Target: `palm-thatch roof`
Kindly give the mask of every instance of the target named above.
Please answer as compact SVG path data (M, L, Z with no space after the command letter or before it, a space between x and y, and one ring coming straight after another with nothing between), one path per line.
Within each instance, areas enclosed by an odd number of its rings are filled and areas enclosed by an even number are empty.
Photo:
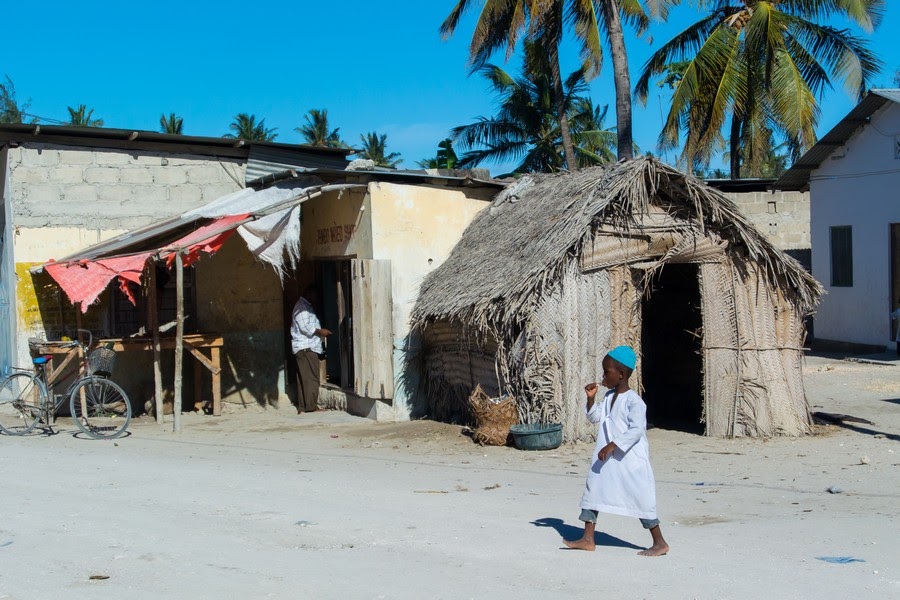
M635 215L648 213L651 206L660 207L702 233L711 232L727 243L727 251L743 268L758 269L769 286L779 291L804 314L811 312L822 292L822 287L797 261L775 247L742 215L732 201L699 180L651 158L641 158L569 173L527 176L500 193L489 208L477 216L444 264L424 280L412 319L418 327L433 319L458 321L474 325L483 332L512 328L531 314L542 296L558 281L568 256L576 256L592 227L602 223L625 231L635 224Z

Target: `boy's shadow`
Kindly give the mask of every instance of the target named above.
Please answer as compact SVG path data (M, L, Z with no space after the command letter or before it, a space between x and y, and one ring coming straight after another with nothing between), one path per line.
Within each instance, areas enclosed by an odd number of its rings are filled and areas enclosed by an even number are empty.
M538 518L530 524L540 527L553 527L563 539L569 540L573 540L581 538L583 534L583 528L566 524L563 520L556 518ZM596 545L600 546L617 547L639 550L645 549L645 547L638 546L606 533L596 531L594 536Z

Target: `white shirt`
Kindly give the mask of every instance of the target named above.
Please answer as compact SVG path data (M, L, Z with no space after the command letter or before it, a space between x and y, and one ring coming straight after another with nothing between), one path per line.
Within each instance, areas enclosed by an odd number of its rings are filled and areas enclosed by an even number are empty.
M324 353L322 338L315 334L316 330L321 328L320 322L315 314L312 305L302 296L296 303L292 311L291 338L292 351L295 355L299 351L308 349L318 354Z
M596 402L586 414L590 422L599 424L591 468L587 476L586 487L580 507L602 512L646 519L657 518L655 482L649 457L649 444L646 434L646 405L633 389L619 395L614 405L610 407L614 391L610 389L600 402ZM610 442L614 442L618 448L606 461L600 461L597 454Z

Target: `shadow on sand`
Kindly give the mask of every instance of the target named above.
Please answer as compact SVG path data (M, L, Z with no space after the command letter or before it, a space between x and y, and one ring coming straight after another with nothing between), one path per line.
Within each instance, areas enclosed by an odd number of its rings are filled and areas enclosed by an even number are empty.
M564 539L571 540L579 539L583 534L583 528L579 526L568 525L563 520L556 518L540 518L531 522L532 525L539 527L547 527L555 529L558 534ZM630 549L641 550L647 548L643 546L638 546L611 535L599 531L595 533L595 543L597 546L626 548ZM568 549L566 546L562 549Z

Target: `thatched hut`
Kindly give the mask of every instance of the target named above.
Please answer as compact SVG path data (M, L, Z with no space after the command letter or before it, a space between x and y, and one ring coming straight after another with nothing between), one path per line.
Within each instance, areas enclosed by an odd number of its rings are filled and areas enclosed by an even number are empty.
M422 332L428 416L455 422L471 421L466 399L476 383L494 393L511 393L516 396L521 422L561 421L566 441L591 439L594 430L583 417L583 384L600 379L600 362L606 351L617 344L630 344L640 356L631 385L643 393L651 423L700 431L710 436L805 435L812 427L801 372L804 321L821 295L821 287L796 261L769 243L726 197L699 181L655 160L643 158L566 174L528 176L507 188L470 225L447 261L424 280L412 319Z

